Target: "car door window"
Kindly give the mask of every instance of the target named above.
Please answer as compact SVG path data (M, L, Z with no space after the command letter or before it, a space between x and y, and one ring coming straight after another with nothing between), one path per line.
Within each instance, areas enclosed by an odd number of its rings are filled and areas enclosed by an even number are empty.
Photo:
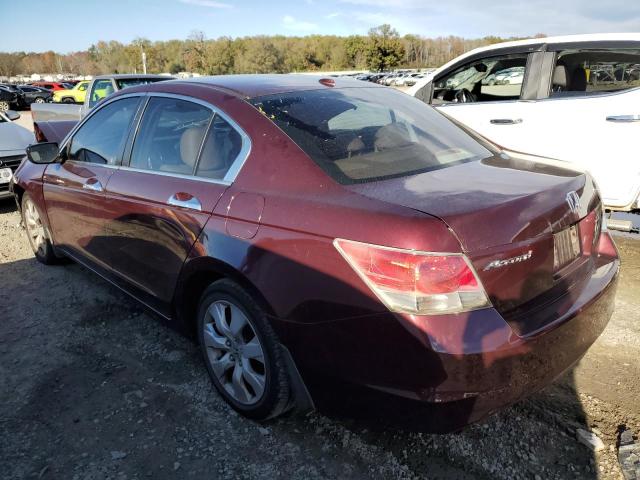
M477 102L516 100L520 98L523 84L528 56L527 54L512 55L492 57L472 62L452 71L437 79L434 86L434 99L437 103L456 102L460 101L461 92L467 93L467 98Z
M600 49L584 50L566 50L558 53L552 79L551 96L556 97L561 97L595 95L640 87L640 49Z
M92 107L96 104L101 100L114 93L113 85L110 79L96 81L93 86L90 97L89 106Z
M167 172L189 175L194 174L198 157L202 146L203 140L213 114L212 110L202 105L193 102L172 98L152 97L147 104L131 154L130 166L134 168L154 171Z
M213 120L202 149L202 152L197 164L196 175L202 177L214 179L223 179L230 168L240 153L242 148L242 139L240 134L232 125L219 115L216 115Z
M81 84L78 88L79 91L85 91L87 88L87 84Z
M121 154L130 129L131 123L135 115L139 101L139 97L131 97L115 101L107 105L88 118L75 134L71 142L68 152L68 158L73 160L108 165L119 165Z

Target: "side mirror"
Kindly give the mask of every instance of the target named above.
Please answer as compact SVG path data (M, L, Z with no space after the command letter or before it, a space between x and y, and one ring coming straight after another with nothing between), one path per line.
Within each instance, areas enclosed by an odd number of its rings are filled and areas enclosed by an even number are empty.
M33 144L27 147L26 151L29 161L36 164L50 164L55 162L59 154L59 148L57 143L51 142L43 143Z
M20 118L21 115L17 112L12 110L7 110L5 113L9 120L14 121Z

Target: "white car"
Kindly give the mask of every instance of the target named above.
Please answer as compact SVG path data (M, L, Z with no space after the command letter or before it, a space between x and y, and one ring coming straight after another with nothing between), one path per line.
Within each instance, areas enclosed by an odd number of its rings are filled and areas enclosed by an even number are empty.
M9 186L13 173L20 163L26 154L26 147L35 142L34 134L25 128L13 122L21 117L17 112L10 110L4 112L0 112L0 199L14 196L9 191Z
M640 209L640 163L637 157L636 141L640 136L640 34L596 34L543 38L497 44L471 51L446 64L408 90L409 94L421 99L506 149L572 162L591 172L599 185L605 206L612 210L628 211ZM509 81L494 81L501 78Z

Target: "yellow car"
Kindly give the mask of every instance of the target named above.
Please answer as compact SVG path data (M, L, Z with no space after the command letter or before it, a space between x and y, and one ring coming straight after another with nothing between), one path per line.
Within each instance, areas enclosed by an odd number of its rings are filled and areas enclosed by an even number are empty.
M89 85L90 81L82 81L77 84L71 89L58 90L54 92L52 100L53 102L70 103L84 103L87 89Z

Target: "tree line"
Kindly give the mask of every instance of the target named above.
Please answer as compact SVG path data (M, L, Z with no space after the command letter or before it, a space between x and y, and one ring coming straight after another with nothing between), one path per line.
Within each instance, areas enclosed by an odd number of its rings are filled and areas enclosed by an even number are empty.
M360 70L382 71L401 67L408 68L437 67L471 49L516 38L506 39L494 36L475 39L467 39L455 36L428 38L417 35L400 36L394 28L387 24L371 29L367 35L354 35L345 37L330 35L314 35L299 37L261 35L241 38L222 37L208 40L203 32L195 31L185 40L153 41L139 37L127 45L117 41L99 41L87 50L64 54L49 51L41 53L28 52L0 53L0 76L29 75L33 73L83 75L142 72L142 51L146 56L148 73L176 73L186 71L209 75L241 73L282 73L286 72Z

